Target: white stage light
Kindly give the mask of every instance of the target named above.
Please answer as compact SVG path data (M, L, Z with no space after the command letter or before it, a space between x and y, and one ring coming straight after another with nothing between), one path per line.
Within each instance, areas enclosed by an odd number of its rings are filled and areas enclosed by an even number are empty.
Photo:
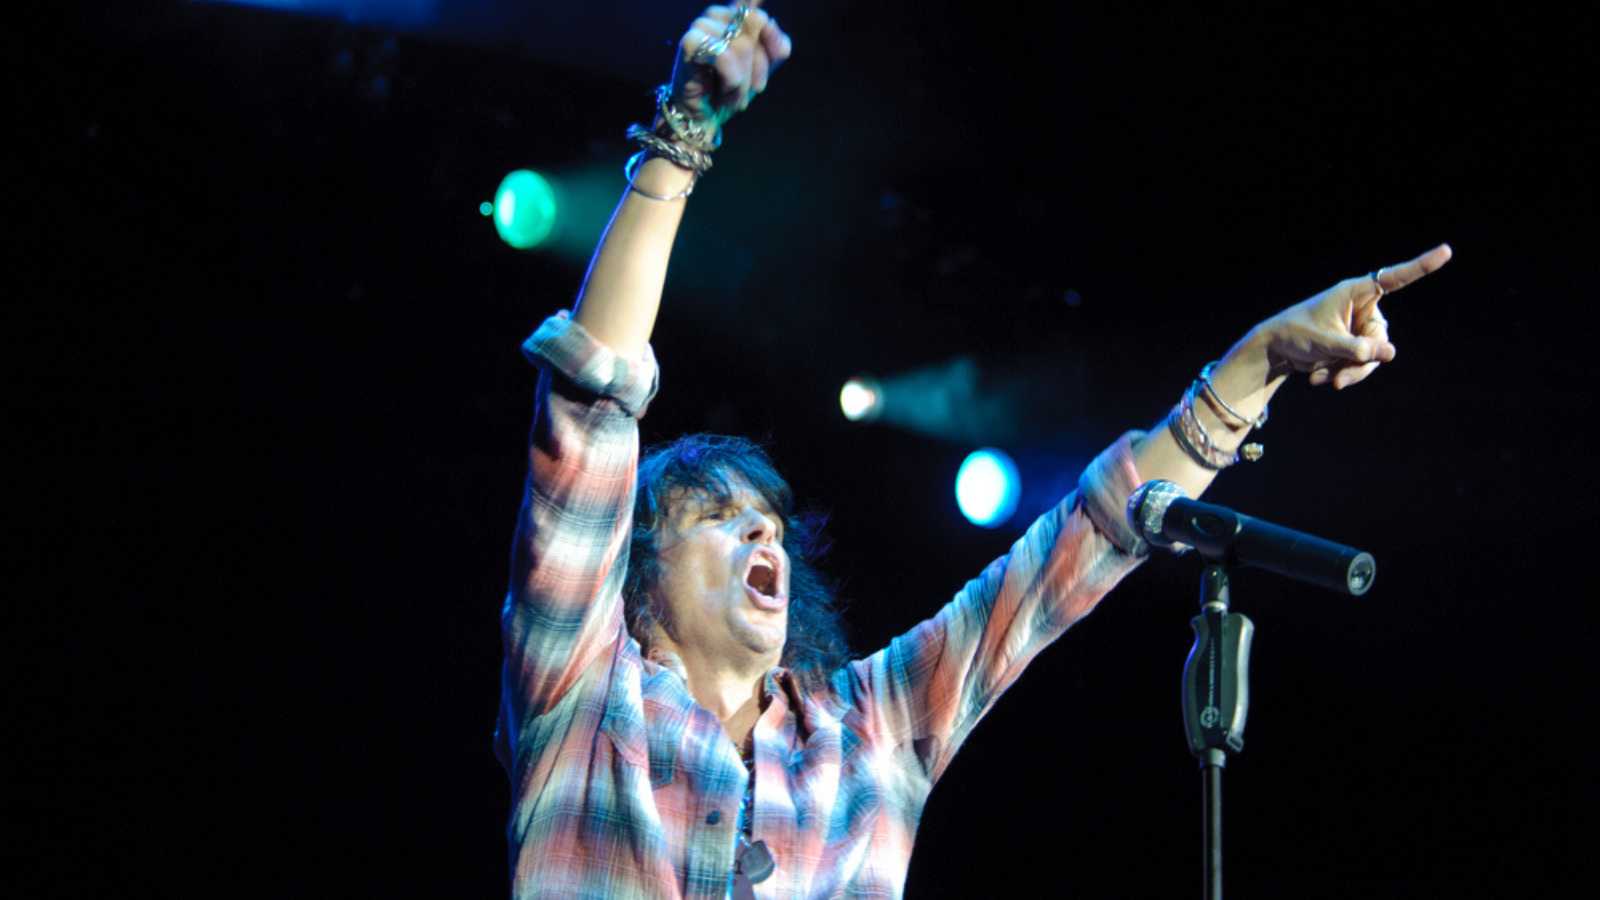
M880 411L882 395L880 386L872 379L861 377L849 379L840 390L839 400L841 409L845 417L851 421L859 421L876 418Z

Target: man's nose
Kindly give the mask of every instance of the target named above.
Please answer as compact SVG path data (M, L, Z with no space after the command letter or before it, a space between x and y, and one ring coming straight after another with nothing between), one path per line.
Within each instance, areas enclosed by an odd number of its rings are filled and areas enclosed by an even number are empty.
M752 542L771 543L776 539L776 526L772 519L761 511L752 507L747 507L745 511L746 523L744 527L745 540Z

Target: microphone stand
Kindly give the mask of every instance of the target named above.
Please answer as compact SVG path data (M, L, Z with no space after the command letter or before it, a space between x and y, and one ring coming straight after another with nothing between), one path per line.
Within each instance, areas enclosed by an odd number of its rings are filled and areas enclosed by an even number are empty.
M1248 705L1248 660L1254 625L1245 615L1230 612L1230 577L1222 559L1206 556L1201 581L1200 614L1190 621L1197 638L1185 663L1182 695L1183 717L1190 751L1198 759L1202 773L1204 892L1205 900L1222 900L1222 775L1228 751L1241 752Z
M1204 857L1204 895L1207 900L1222 899L1222 775L1228 751L1241 752L1248 707L1248 662L1254 627L1247 617L1231 612L1229 566L1252 566L1353 596L1362 596L1372 587L1376 564L1369 553L1248 517L1222 507L1190 501L1172 481L1156 480L1145 483L1128 499L1128 524L1154 545L1173 549L1192 548L1203 561L1199 615L1190 621L1196 637L1183 671L1182 709L1188 745L1202 769Z

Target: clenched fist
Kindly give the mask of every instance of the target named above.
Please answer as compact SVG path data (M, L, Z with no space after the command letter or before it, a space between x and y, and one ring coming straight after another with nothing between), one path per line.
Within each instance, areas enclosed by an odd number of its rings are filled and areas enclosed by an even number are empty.
M710 6L691 25L679 42L672 83L674 98L694 115L714 120L719 126L749 105L754 96L764 91L773 72L792 54L792 40L779 27L777 21L759 8L761 0L752 0L735 6ZM729 27L739 19L737 30Z

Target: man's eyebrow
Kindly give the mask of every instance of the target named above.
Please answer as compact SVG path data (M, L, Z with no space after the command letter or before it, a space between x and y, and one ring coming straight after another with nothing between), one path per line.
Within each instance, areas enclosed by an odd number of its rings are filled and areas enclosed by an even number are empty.
M684 514L693 514L707 510L749 504L782 524L784 518L763 493L756 491L732 491L724 493L702 488L687 488L672 504L674 509Z
M708 506L716 505L721 501L713 494L700 488L686 488L675 492L669 499L668 503L671 511L675 514L685 514L699 511Z
M781 517L777 510L769 501L766 495L758 491L750 490L736 493L732 495L731 500L737 502L748 502L764 513L781 520Z
M731 503L736 495L702 487L685 487L673 491L668 501L670 509L675 512L690 513L722 507Z

